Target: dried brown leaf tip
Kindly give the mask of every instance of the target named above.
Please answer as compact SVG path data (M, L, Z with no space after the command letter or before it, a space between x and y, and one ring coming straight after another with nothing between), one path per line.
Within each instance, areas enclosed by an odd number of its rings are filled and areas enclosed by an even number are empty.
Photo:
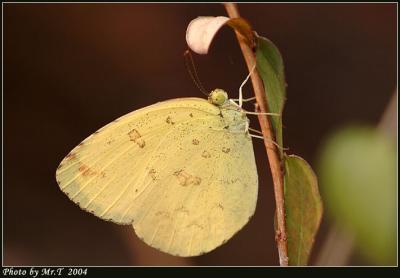
M251 26L249 22L243 18L231 18L227 23L227 25L231 27L239 33L244 39L247 45L252 49L254 49L256 45L256 42L252 27Z

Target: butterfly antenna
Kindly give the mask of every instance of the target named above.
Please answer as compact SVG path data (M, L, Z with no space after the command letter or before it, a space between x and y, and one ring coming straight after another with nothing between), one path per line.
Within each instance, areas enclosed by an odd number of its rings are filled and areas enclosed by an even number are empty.
M185 63L190 76L196 86L201 92L207 96L208 96L208 92L203 86L198 76L194 62L192 55L190 51L191 50L186 50L184 54L185 59Z

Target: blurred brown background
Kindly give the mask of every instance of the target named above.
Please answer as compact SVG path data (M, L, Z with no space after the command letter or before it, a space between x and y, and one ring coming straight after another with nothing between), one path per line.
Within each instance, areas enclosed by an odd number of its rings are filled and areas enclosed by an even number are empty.
M190 96L203 97L191 80L184 65L183 53L186 48L185 31L190 20L201 15L227 15L221 4L4 4L4 243L4 264L12 265L276 265L278 260L273 230L274 199L267 159L261 140L254 142L259 172L260 188L256 214L247 226L226 244L205 256L189 259L177 258L158 252L140 241L129 226L121 226L101 220L81 210L60 191L55 179L55 171L62 158L78 143L99 128L125 113L166 99ZM288 95L284 116L284 140L291 153L296 153L314 165L318 149L326 136L343 124L353 122L377 124L396 87L396 4L239 4L241 15L248 19L258 33L271 39L279 48L285 61ZM234 35L229 28L225 28L216 38L209 55L195 58L200 77L207 88L222 87L235 97L246 74L246 68ZM329 219L325 217L310 262L315 261L326 234ZM364 264L363 260L354 255L351 263ZM246 85L245 94L250 97L252 86ZM252 125L258 127L255 118Z

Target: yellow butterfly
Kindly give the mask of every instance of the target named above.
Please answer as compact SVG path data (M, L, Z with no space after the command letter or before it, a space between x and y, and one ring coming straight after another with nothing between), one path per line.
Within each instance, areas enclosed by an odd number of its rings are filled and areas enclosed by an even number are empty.
M246 115L254 112L246 112L241 108L242 98L239 105L229 98L225 91L217 89L210 93L208 100L199 98L183 98L164 101L132 112L119 118L95 132L76 147L63 159L56 172L57 181L62 191L83 209L103 219L112 221L119 224L132 224L137 235L147 244L169 254L185 257L201 255L214 249L227 241L247 223L255 210L258 191L258 178L251 136L249 132L249 121Z

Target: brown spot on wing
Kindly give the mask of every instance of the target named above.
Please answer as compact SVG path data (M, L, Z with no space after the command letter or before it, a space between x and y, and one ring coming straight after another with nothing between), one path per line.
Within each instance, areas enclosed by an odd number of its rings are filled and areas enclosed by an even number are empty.
M157 176L156 175L156 170L154 169L150 169L149 174L152 179L152 180L156 180Z
M70 153L64 158L67 160L72 160L76 158L76 154L74 153Z
M194 176L190 174L183 170L175 171L173 175L177 177L178 181L179 184L183 186L194 185L198 185L200 184L202 180L200 177Z
M135 129L134 129L132 130L128 133L128 134L130 138L130 140L135 142L137 139L141 138L141 136L139 132Z
M128 135L131 141L135 142L140 148L144 148L145 146L145 142L141 135L140 134L135 128L128 133Z
M204 227L203 226L197 223L190 223L192 224L188 224L187 227L188 228L193 227L193 226L199 229L202 229L203 231Z
M230 148L223 147L222 150L224 153L229 153L230 152Z
M193 145L199 145L199 140L195 139L193 139L192 142Z
M88 166L82 163L78 169L81 174L85 177L89 176L93 176L98 175L104 178L106 176L104 171L99 172L94 170Z
M204 158L210 158L211 156L209 152L205 150L205 152L204 150L201 156Z
M159 211L155 213L155 216L159 216L167 218L171 218L170 214L168 213L170 212L164 211Z
M96 174L96 172L90 169L87 165L83 164L81 164L81 165L78 170L79 170L79 171L82 175L83 176L91 176Z
M182 205L182 206L174 210L176 211L174 212L181 213L188 215L189 214L189 210L185 207Z
M169 115L166 119L166 123L171 124L172 125L176 123L174 122L173 122L171 117Z

